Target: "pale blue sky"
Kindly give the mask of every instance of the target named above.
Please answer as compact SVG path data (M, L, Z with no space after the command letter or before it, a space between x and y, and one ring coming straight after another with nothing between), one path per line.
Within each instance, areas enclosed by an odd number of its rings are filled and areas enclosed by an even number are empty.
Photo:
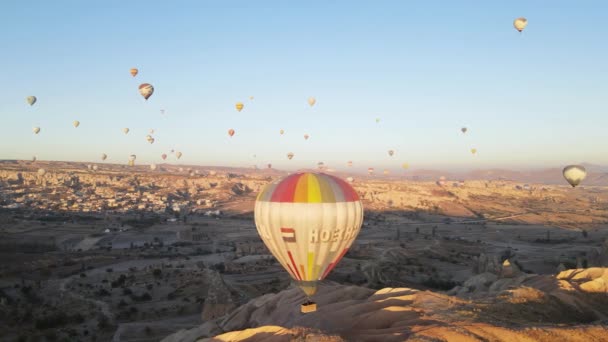
M371 167L396 169L405 161L415 168L449 168L468 169L492 167L533 168L584 162L608 165L608 2L600 1L174 1L4 1L0 7L0 159L27 159L97 161L102 152L109 154L107 162L126 163L130 154L137 154L139 163L161 162L160 155L174 148L183 152L182 164L241 166L272 164L279 168L314 167L319 160L331 167L343 168L349 159L360 169ZM137 93L139 83L153 83L156 92L147 102ZM525 15L530 23L521 35L512 26L513 18ZM24 102L27 95L37 95L38 101L32 108ZM144 138L153 127L156 141L152 146ZM233 108L236 101L245 102L245 109L239 113ZM311 109L305 100L314 95L318 103ZM129 68L139 67L139 76L131 78ZM38 136L30 131L35 125L43 129ZM226 133L231 127L237 131L232 140ZM71 126L75 118L82 123L78 130ZM120 130L125 126L132 130L126 137ZM470 128L466 136L459 133L462 126ZM287 161L286 153L295 152L294 160ZM479 150L477 157L469 153L473 146ZM388 149L395 149L395 157L388 157Z

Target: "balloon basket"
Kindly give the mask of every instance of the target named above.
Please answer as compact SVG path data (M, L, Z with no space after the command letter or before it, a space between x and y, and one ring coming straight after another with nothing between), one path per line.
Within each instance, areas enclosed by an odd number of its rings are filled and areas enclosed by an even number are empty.
M317 310L317 306L316 303L309 301L301 305L301 313L307 313L314 312Z

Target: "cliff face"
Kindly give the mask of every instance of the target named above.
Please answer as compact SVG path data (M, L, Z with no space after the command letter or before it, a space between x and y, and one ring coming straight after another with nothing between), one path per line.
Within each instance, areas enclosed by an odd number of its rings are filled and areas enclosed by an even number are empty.
M454 295L403 288L387 288L377 291L366 288L324 283L315 297L319 309L314 313L300 314L299 305L305 300L301 291L294 287L276 294L269 294L253 300L220 319L208 322L194 330L180 332L165 339L164 342L215 341L290 341L294 339L322 341L402 341L408 339L420 340L479 341L532 341L586 341L601 340L608 335L608 328L599 323L608 317L608 268L592 268L563 271L556 276L537 275L491 278L485 279L487 286L478 290L474 300L467 296L468 291L462 288L453 290ZM221 331L228 332L213 337Z

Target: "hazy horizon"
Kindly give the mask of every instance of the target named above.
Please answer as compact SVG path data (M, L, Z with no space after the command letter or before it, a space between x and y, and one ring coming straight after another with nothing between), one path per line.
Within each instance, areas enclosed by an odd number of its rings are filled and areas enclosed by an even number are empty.
M503 3L386 2L380 5L347 2L296 4L269 2L262 5L240 1L225 3L181 2L179 7L173 4L108 2L92 4L65 1L9 4L0 13L0 40L6 53L0 55L0 70L4 79L0 86L0 158L100 162L101 153L108 154L107 162L127 164L129 154L137 154L137 164L162 163L243 167L272 165L283 170L314 168L319 161L341 171L351 159L355 169L398 170L403 162L413 169L468 170L502 168L517 170L550 168L583 162L608 166L608 144L602 143L608 123L606 92L608 48L602 43L608 32L608 3L598 1L579 3L556 1L550 6L522 1ZM139 83L151 83L156 91L147 102L137 92ZM529 25L521 35L512 26L513 18L527 16ZM31 94L37 96L37 103L30 107L24 99ZM149 129L154 129L155 144L145 142ZM184 153L179 161L170 152L171 148ZM246 106L240 113L233 107L238 100ZM140 69L136 78L128 74L131 67ZM318 101L312 108L306 102L311 95ZM33 126L42 127L39 135L30 132ZM237 132L231 139L226 132L232 127ZM296 155L290 162L285 156L289 151ZM131 128L128 136L122 133L123 126ZM73 128L72 120L80 120L80 127ZM164 162L160 157L163 152L170 156ZM470 152L471 147L479 151L474 157ZM386 151L395 150L393 158Z

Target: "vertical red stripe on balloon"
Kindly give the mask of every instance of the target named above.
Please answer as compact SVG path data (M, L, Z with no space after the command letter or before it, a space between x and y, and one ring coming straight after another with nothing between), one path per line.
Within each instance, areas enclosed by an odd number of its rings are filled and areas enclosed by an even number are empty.
M333 270L333 269L346 253L348 250L348 248L345 248L341 253L333 262L329 264L322 276L322 277L318 279L320 280L324 279L331 270Z
M296 264L290 251L287 251L289 257L293 266L294 271L295 269L295 273L297 276L298 280L302 280L301 276L297 268ZM290 268L291 270L291 267Z
M296 186L299 179L303 174L299 173L297 174L291 175L286 178L279 184L275 188L271 198L271 202L293 202Z

